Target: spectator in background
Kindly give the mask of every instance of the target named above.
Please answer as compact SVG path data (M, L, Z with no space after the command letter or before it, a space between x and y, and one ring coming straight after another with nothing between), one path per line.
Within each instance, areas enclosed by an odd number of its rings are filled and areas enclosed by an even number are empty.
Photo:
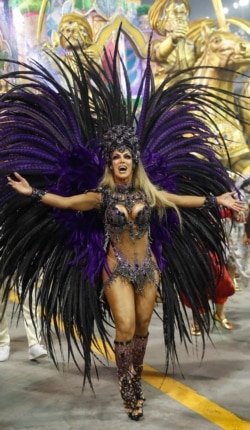
M28 342L28 354L29 360L36 360L47 356L47 352L45 348L41 343L40 328L40 320L38 315L35 309L35 302L33 308L33 315L32 317L29 308L29 298L27 297L24 304L22 309L23 313L24 325ZM0 362L8 361L10 354L10 337L6 311L3 300L3 289L0 289Z

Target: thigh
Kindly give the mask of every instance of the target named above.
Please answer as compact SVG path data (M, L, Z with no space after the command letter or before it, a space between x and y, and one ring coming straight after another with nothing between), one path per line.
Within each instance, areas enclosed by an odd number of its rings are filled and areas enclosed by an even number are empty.
M144 336L147 334L149 325L150 323L155 304L155 300L157 291L156 285L150 283L146 283L144 288L142 294L137 294L135 299L136 307L136 334L139 335Z
M122 279L118 276L107 286L104 293L107 301L112 313L114 319L116 331L116 341L123 341L130 340L134 336L135 328L135 295L134 288L131 283L122 278Z

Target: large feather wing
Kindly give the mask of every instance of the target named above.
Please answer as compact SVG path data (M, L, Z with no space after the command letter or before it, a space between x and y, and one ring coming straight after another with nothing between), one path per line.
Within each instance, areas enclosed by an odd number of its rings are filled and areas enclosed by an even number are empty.
M6 176L16 171L24 175L33 186L66 196L81 193L96 187L102 177L104 165L94 131L96 120L90 114L90 107L88 101L88 92L84 73L77 89L71 86L72 80L79 81L79 77L71 69L71 80L67 82L70 70L67 65L67 75L63 71L62 64L58 62L61 68L64 85L58 84L51 74L40 65L21 65L22 71L7 75L2 78L24 83L13 85L12 89L1 98L0 106L1 160L1 207L0 211L1 229L0 245L1 251L1 277L6 286L6 295L14 282L22 285L22 299L27 293L31 294L41 284L36 293L38 304L41 305L43 330L53 359L57 362L51 333L55 330L60 343L62 325L68 342L68 353L77 362L74 351L74 344L85 361L84 376L90 379L90 364L91 342L96 340L94 325L103 341L109 342L102 305L99 299L101 288L100 274L104 257L103 242L103 227L97 211L82 213L54 210L21 196L17 196L8 188Z
M143 107L141 114L145 117L141 121L142 158L145 169L154 184L167 191L183 195L218 195L234 189L234 185L214 148L224 145L222 137L211 119L211 112L220 112L223 117L223 94L216 94L206 85L197 85L191 80L186 79L165 89L159 88L148 101L148 108ZM181 229L175 213L171 211L160 221L155 214L151 227L152 237L152 247L162 271L163 321L167 360L171 357L178 358L175 340L176 327L178 327L180 337L185 343L189 338L189 316L184 305L188 300L193 316L201 328L203 343L205 345L204 333L209 333L211 322L211 313L210 300L216 302L215 291L217 281L212 258L216 256L222 268L225 263L226 237L218 206L207 209L181 209L182 223Z

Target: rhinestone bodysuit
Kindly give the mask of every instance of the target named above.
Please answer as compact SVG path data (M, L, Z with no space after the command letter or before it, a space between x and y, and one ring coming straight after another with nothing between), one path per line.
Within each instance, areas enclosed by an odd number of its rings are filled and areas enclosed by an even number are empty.
M151 208L147 201L145 194L141 191L129 187L119 186L113 191L106 189L101 189L102 197L102 202L101 209L104 216L105 224L105 248L112 247L117 261L117 263L113 271L108 273L109 278L104 285L104 290L115 278L119 277L132 283L137 293L142 293L145 284L149 282L158 287L160 275L158 267L153 260L149 243L146 245L144 258L139 260L137 254L133 250L133 243L142 238L146 235L150 236L150 230ZM123 254L122 233L127 232L131 245L131 249L129 256Z

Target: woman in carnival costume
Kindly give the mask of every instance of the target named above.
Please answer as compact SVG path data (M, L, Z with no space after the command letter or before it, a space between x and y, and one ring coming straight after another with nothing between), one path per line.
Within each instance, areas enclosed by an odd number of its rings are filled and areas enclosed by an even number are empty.
M175 327L186 347L191 340L187 313L180 297L188 297L190 306L200 328L205 349L205 334L209 334L212 312L208 299L214 296L215 285L211 252L224 264L224 232L220 214L221 205L237 212L242 210L243 204L233 196L233 183L217 158L209 143L216 138L198 115L205 115L207 89L196 89L187 80L163 91L163 86L154 91L148 65L136 99L132 100L126 69L116 48L113 59L106 54L107 71L87 58L83 66L76 51L74 70L63 60L51 54L66 83L61 85L40 64L26 65L26 69L5 75L6 80L24 78L23 83L17 84L1 98L0 108L1 156L1 235L0 239L1 281L5 286L6 300L14 278L22 288L20 302L35 289L41 310L42 330L50 353L57 366L51 325L61 346L61 321L66 336L68 353L81 371L81 365L75 354L76 349L84 361L83 376L91 383L91 364L95 357L91 345L101 350L100 344L111 346L108 327L113 320L115 328L114 348L121 394L126 412L133 421L143 417L143 404L145 400L141 387L141 374L157 289L161 283L163 307L162 323L166 352L166 369L170 361L178 360L175 338ZM123 91L119 77L121 70L126 84ZM139 115L137 105L143 100Z

